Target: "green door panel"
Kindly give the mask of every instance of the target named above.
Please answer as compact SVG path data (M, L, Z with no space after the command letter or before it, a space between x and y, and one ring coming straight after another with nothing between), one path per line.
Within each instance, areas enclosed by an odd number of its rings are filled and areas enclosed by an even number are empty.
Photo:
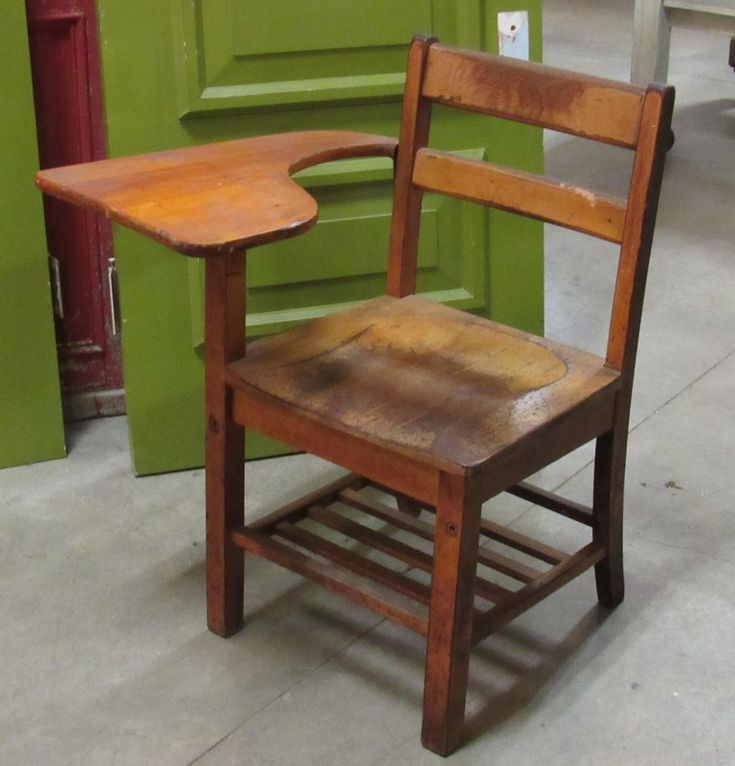
M14 2L3 9L3 21L0 36L0 69L2 73L4 118L0 123L0 163L3 193L0 229L0 467L56 458L66 455L47 261L41 196L34 188L33 177L38 168L38 154L24 3Z
M392 164L386 167L382 159L333 163L319 168L319 173L302 173L297 177L319 202L320 216L316 227L306 235L254 250L249 254L247 268L248 302L248 333L251 338L285 329L301 321L349 306L383 292L392 202ZM457 307L486 313L485 246L486 212L480 207L435 194L426 194L423 203L419 260L418 289L428 297ZM204 262L190 259L189 272L193 346L200 346L204 340ZM468 157L481 157L485 153L478 151L460 153Z
M274 105L279 108L300 104L312 105L345 99L353 104L356 99L398 97L402 91L406 43L416 31L431 28L432 4L431 0L404 0L400 3L373 0L367 3L347 2L343 0L293 0L277 3L264 3L259 0L220 0L195 4L182 0L177 9L177 45L188 54L180 66L180 110L183 115L217 110L248 109Z
M372 56L380 56L384 47L404 46L406 41L416 30L431 27L431 0L404 0L400 3L375 2L350 4L340 0L322 0L316 4L311 0L291 0L287 3L264 4L258 0L249 0L232 5L232 29L233 51L238 55L277 54L301 54L312 51L321 52L329 40L324 31L329 29L329 36L343 41L343 50L363 48ZM386 24L386 11L390 11L390 23ZM261 30L268 28L269 32L265 36Z
M531 14L531 57L540 58L541 4L479 0L410 0L403 3L318 0L265 4L249 0L170 0L166 3L99 1L110 150L113 156L273 132L303 129L345 129L397 135L408 41L414 33L434 34L443 41L493 51L497 49L496 12L527 8ZM201 465L203 458L203 263L173 254L133 233L118 230L115 238L122 289L124 370L135 472L149 473ZM320 202L320 221L308 235L251 251L248 255L248 336L268 334L383 292L391 199L391 163L373 158L333 163L304 171L297 178ZM425 195L417 288L432 299L539 332L543 316L542 227L536 223L436 195ZM541 133L536 129L436 108L431 142L465 156L498 161L534 172L542 167ZM283 448L249 433L248 457L262 456Z

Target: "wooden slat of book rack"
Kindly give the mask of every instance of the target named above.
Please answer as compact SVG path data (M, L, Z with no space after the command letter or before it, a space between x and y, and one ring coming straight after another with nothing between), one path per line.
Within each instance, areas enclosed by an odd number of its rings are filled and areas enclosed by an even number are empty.
M426 540L433 541L434 534L432 525L420 521L373 499L361 497L357 492L346 490L339 495L343 503L364 511L386 522L406 531L411 532ZM515 560L488 550L480 549L478 553L478 562L515 579L527 583L535 580L542 572ZM427 511L434 511L428 506L422 505Z
M233 533L233 542L247 551L278 563L425 636L428 628L428 610L431 594L430 586L410 575L432 572L433 558L429 553L389 534L348 517L339 511L340 506L360 511L363 517L375 519L424 541L433 542L433 526L389 505L362 491L369 483L360 476L350 474L267 515ZM605 554L602 546L590 543L571 555L495 523L482 519L480 534L550 566L546 569L537 568L481 546L478 551L478 563L519 583L520 587L515 590L478 575L475 582L476 597L492 604L490 608L475 604L473 639L478 642L602 559ZM523 483L513 493L585 524L589 524L589 509ZM405 570L395 569L369 558L373 550L404 564ZM348 540L347 546L336 542L334 532ZM359 549L352 546L350 541L360 543ZM435 510L422 504L430 512Z
M233 532L233 542L248 551L279 564L321 584L328 589L338 594L345 596L414 631L426 635L428 620L428 609L407 598L401 599L389 589L375 586L349 571L326 564L258 531L244 529Z

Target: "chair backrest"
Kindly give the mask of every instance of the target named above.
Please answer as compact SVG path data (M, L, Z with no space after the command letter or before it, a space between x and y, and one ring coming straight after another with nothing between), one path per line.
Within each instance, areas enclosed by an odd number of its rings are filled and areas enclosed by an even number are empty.
M620 244L620 255L609 330L606 364L632 377L644 289L673 104L673 88L651 84L647 89L527 62L445 46L430 38L414 38L409 55L397 164L388 271L388 293L397 297L415 293L419 222L422 192L431 191L469 200L560 225ZM628 199L617 198L486 162L469 160L428 148L431 106L435 103L551 129L634 150L635 154Z

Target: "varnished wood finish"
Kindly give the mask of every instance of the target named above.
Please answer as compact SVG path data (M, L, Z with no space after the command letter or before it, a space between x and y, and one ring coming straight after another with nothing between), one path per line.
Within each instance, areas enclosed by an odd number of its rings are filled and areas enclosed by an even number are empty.
M312 196L290 179L290 174L318 163L358 156L394 156L396 139L367 134L336 131L308 131L266 136L197 146L42 171L37 177L38 186L43 192L68 201L100 210L111 218L183 254L202 257L233 252L298 235L309 230L316 223L317 205Z
M571 556L566 557L546 573L517 593L515 598L507 600L503 605L480 616L474 627L474 640L478 641L494 632L588 569L604 559L606 552L604 547L594 542L587 545Z
M521 482L507 490L508 493L536 504L588 526L593 526L593 512L591 508L567 499L546 490L533 486L526 482Z
M509 547L532 556L542 561L555 565L563 561L567 557L564 552L552 546L548 545L496 523L483 519L480 526L480 533L490 539L503 543Z
M413 183L425 191L433 191L511 211L523 210L527 216L559 225L617 243L621 243L626 213L626 201L614 198L585 189L541 178L535 175L497 166L490 163L455 157L445 152L423 149L417 153Z
M409 53L395 175L394 196L389 248L387 275L387 293L395 297L401 297L415 293L419 230L422 196L422 191L411 182L417 150L426 145L429 135L431 104L421 97L426 58L434 39L425 37L415 37L411 44Z
M409 533L419 541L434 541L443 528L422 521L364 493L366 482L352 473L230 533L232 542L245 550L258 553L361 603L418 632L427 633L431 589L412 577L413 572L434 573L442 560L427 553L414 543L397 540L393 536L398 529ZM490 625L499 626L537 602L542 596L561 586L556 577L563 573L567 580L600 559L605 549L598 544L571 555L494 523L480 519L479 536L489 537L506 546L553 565L552 569L545 570L529 566L497 552L478 547L478 533L473 531L473 558L491 571L507 575L522 584L519 589L509 589L484 576L466 576L476 596L474 603L468 592L465 607L473 616L472 643L487 635ZM407 571L399 572L373 560L370 556L374 550L409 565ZM379 519L389 526L377 529L342 513L345 506L361 511L367 519ZM455 532L453 521L443 527L450 538ZM329 531L340 534L342 542L327 538ZM422 509L437 514L437 508L423 504ZM351 540L361 544L359 549L352 548ZM371 583L366 588L360 577Z
M503 57L495 57L436 44L430 50L422 94L428 99L457 108L471 110L631 148L637 146L639 117L644 89L635 86Z
M595 571L596 584L599 601L605 606L614 607L623 601L625 590L623 564L623 500L627 438L627 429L618 423L615 428L597 439L595 455L593 496L594 521L593 526L593 538L604 550L606 555L597 565ZM625 402L621 402L621 406L625 406ZM627 424L627 418L622 423Z
M309 510L308 517L319 522L325 526L363 543L372 548L408 564L411 568L430 573L432 572L433 562L432 556L363 525L350 520L319 506L312 506ZM484 578L477 576L475 580L475 588L478 595L491 602L497 602L507 598L511 591Z
M374 499L361 496L353 490L348 489L340 492L339 499L344 503L396 527L409 532L420 538L434 542L434 526L408 516ZM507 529L483 520L481 524L481 533L506 544L511 548L532 554L541 560L557 563L563 559L564 553ZM481 548L478 552L478 562L514 579L526 583L534 581L541 573L537 569L491 550ZM425 506L426 510L434 512L433 506Z
M226 363L242 356L245 350L245 341L243 315L245 308L245 255L219 256L207 260L205 306L206 314L205 371L206 381L206 550L208 626L214 632L223 636L231 635L243 626L243 552L232 544L231 530L242 525L244 510L244 433L242 427L232 419L232 392L225 382L224 375Z
M315 162L351 156L393 154L393 139L339 132L300 133L244 140L42 173L38 182L46 192L98 209L185 254L207 256L207 560L209 620L212 630L226 636L242 625L242 549L276 562L427 637L422 742L444 756L461 743L470 646L594 565L599 601L612 607L623 598L622 539L623 482L630 401L644 288L673 101L673 90L652 85L648 90L536 65L447 47L419 37L411 45L397 164L386 295L312 322L244 346L244 246L269 242L306 231L316 219L316 203L288 177L290 172ZM421 196L425 188L557 223L621 244L606 359L415 297L415 277ZM515 171L453 157L427 148L431 108L433 102L563 131L636 150L628 199L620 200ZM243 427L254 428L355 472L246 526L243 520ZM506 490L592 528L592 541L571 554L480 516L481 502ZM523 483L529 475L590 440L597 439L592 509ZM398 507L369 494L377 489L393 495ZM399 562L396 569L371 557L374 551ZM368 514L368 525L351 517L356 512ZM509 550L484 549L487 539ZM515 560L518 552L535 560L533 564ZM494 582L485 570L511 579ZM376 518L390 528L374 529Z
M344 477L318 489L248 524L248 528L267 532L280 522L285 520L296 522L307 516L316 502L330 504L338 499L345 489L358 489L366 484L364 478L355 474L349 474Z
M282 402L254 388L233 388L233 418L239 423L243 423L275 439L298 445L299 449L309 452L381 483L392 482L399 491L429 503L436 503L437 481L436 472L434 468L388 448L374 443L368 451L364 449L362 439L338 427L331 427L322 421L317 421L310 413Z
M419 583L406 577L410 572L400 575L371 560L368 552L378 551L403 562L416 571L433 572L436 559L415 545L394 539L392 530L402 530L421 540L434 541L441 527L424 522L364 493L365 482L354 475L348 475L305 496L232 533L233 542L247 550L270 545L267 540L280 537L337 565L336 569L329 570L334 579L349 582L352 575L358 573L379 584L392 584L392 589L421 604L429 601L429 592ZM523 585L517 590L509 589L481 576L474 576L473 588L478 598L491 602L493 607L482 609L475 601L473 640L478 640L488 634L490 625L500 626L561 585L557 580L563 574L566 581L604 557L604 546L594 542L572 555L496 523L480 518L478 534L553 566L546 570L532 567L494 551L480 547L472 554L476 561L493 571L510 576ZM319 581L323 579L326 571L318 565L318 559L305 558L299 553L287 566ZM378 530L344 515L338 510L340 506L348 506L385 523L389 526ZM334 531L365 546L359 552L324 538L321 529ZM393 619L411 627L412 617L405 623L404 618L393 615ZM423 509L436 515L438 509L424 504ZM309 529L296 526L306 519L311 525ZM279 559L287 554L275 545ZM381 613L394 607L396 603L381 608ZM454 534L454 527L450 522L449 535ZM317 564L314 572L308 571L313 563ZM413 616L419 612L408 610Z
M244 550L272 561L319 583L331 591L351 599L420 634L427 634L427 611L413 599L401 596L392 589L369 583L349 570L339 569L307 555L296 549L258 531L241 529L233 531L233 542Z
M253 390L309 416L315 424L323 424L449 473L468 473L479 470L498 453L596 394L616 388L617 374L606 368L601 358L413 296L399 300L384 296L248 345L248 355L228 367L228 381L239 393Z
M425 747L441 755L448 755L458 747L463 735L465 706L473 625L473 604L481 505L479 499L468 493L469 485L458 476L442 474L440 480L435 530L431 602L428 627L423 708L422 742Z
M395 592L427 604L430 599L431 589L427 586L417 582L393 570L369 560L341 546L302 528L297 527L286 522L282 522L275 529L279 536L347 569L390 588Z
M629 210L622 244L612 308L606 362L610 367L621 370L622 385L616 404L616 414L614 427L597 439L593 507L594 515L594 539L604 545L607 555L595 568L598 597L603 604L614 606L620 603L624 596L623 553L623 498L628 425L636 357L646 281L673 109L674 93L672 88L651 86L646 93L641 121L640 141L634 162L629 199Z
M635 361L648 266L663 173L674 100L674 88L651 85L646 94L640 126L640 141L634 161L628 205L628 209L614 295L607 351L607 363L610 367L623 370L631 379Z
M432 564L432 557L424 552L364 525L343 516L319 505L310 507L308 517L329 528L383 553L391 556L413 568L430 572Z

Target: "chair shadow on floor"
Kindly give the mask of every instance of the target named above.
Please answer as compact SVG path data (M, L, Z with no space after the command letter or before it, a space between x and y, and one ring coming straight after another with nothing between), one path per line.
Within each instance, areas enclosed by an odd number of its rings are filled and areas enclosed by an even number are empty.
M729 98L723 97L687 104L675 110L672 128L678 138L685 133L689 133L710 139L735 140L735 98ZM735 84L735 74L732 82ZM731 90L732 86L727 89Z
M611 613L598 603L589 608L561 636L552 625L548 635L542 635L543 624L536 630L531 630L516 622L505 627L473 649L470 673L467 726L468 742L499 728L539 702L547 686L564 675L564 670L597 632ZM289 587L279 595L261 606L249 609L244 632L231 640L245 640L249 627L262 620L269 620L282 611L298 608L309 621L323 625L325 631L308 636L309 642L322 641L325 634L352 633L356 639L347 641L333 658L354 677L378 690L379 695L399 700L414 709L418 718L421 712L424 662L424 646L420 636L402 628L397 628L384 619L377 619L368 629L348 601L333 600L327 605L308 603L308 592L319 592L312 583L302 582ZM352 652L348 649L357 640L364 643L366 651ZM304 639L304 635L294 638L295 651ZM604 642L597 640L595 646L604 648Z

